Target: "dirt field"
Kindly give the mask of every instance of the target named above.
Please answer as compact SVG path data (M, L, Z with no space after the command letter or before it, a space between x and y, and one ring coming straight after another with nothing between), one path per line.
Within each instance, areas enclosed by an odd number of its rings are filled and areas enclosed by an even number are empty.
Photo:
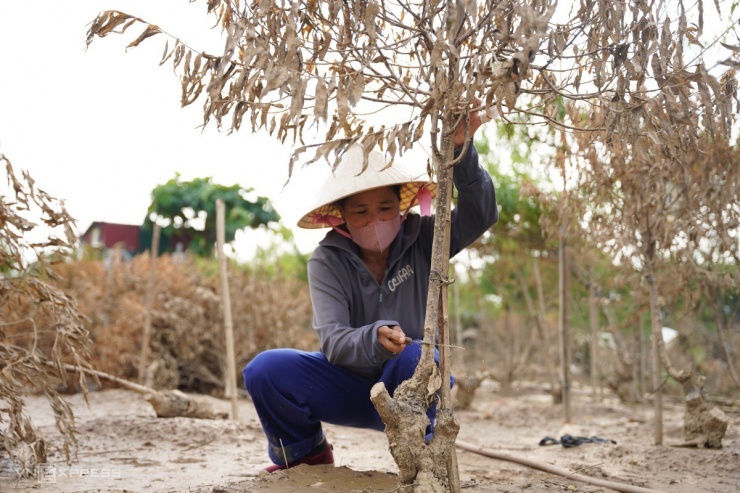
M333 444L337 468L303 466L262 477L259 472L267 463L264 439L250 400L240 399L239 419L215 421L183 418L157 419L150 406L139 394L121 390L91 392L88 408L80 395L69 396L77 417L80 445L78 462L68 467L59 456L52 456L43 478L19 480L9 464L0 464L0 492L198 492L202 493L259 492L390 492L397 491L396 468L383 433L327 425L324 430ZM459 440L506 453L549 463L587 476L668 492L740 492L740 409L725 409L732 420L722 450L700 450L670 446L680 442L683 408L677 399L665 399L665 446L653 446L651 406L625 407L610 397L595 405L587 391L578 392L573 403L574 424L563 426L562 407L552 405L549 396L534 387L518 389L518 395L503 397L493 382L484 382L470 410L455 413L461 425ZM457 449L463 492L598 492L611 490ZM44 399L32 396L27 400L31 416L48 439L57 440L52 415ZM565 434L608 438L618 443L587 443L569 449L558 445L538 446L543 436L559 437ZM230 403L213 399L219 409L228 410Z

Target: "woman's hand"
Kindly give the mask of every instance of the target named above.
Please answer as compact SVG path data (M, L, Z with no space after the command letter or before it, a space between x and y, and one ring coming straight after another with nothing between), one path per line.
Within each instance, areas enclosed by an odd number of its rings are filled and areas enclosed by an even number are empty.
M393 353L398 354L404 350L407 344L407 338L399 326L380 326L377 335L378 340L384 348Z
M456 130L454 137L454 143L455 147L460 147L464 145L467 139L472 140L475 133L482 124L478 110L469 112L469 119L462 119ZM482 103L479 99L475 98L472 104L473 107L480 107ZM466 129L467 131L467 138L466 140ZM469 121L469 127L467 124Z

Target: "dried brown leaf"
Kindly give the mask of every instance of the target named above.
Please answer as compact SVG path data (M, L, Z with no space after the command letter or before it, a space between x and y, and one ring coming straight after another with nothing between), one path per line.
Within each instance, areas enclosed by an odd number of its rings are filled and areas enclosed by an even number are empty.
M157 34L161 33L161 30L156 26L150 24L136 39L127 45L127 49L129 48L138 46L141 42L148 38Z
M328 94L328 88L324 78L319 77L316 82L315 94L314 115L317 118L321 118L325 123L327 118Z
M290 119L295 122L297 121L301 114L304 104L304 99L307 86L307 79L299 78L293 82L294 88L291 100Z
M358 72L355 76L350 78L349 102L353 107L360 101L364 92L365 86L365 81L363 76L361 72Z
M92 23L87 34L87 45L90 45L94 37L97 36L102 38L112 33L123 33L131 25L136 21L143 22L142 20L119 11L105 11L100 13ZM121 26L121 30L115 31L119 26Z
M348 90L344 81L341 77L337 85L337 114L340 124L344 125L347 121L349 113L349 103Z

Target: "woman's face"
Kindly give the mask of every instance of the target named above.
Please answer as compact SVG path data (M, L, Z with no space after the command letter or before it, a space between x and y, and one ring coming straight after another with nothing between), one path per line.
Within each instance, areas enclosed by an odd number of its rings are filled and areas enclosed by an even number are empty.
M360 192L345 199L342 214L346 222L351 226L355 228L361 228L380 221L392 220L400 214L400 201L395 189L389 186Z

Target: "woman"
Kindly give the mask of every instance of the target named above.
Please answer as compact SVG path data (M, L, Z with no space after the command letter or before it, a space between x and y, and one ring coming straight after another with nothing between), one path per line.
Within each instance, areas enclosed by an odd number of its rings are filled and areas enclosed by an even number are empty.
M244 371L245 386L251 396L268 440L268 454L274 464L265 470L269 472L301 464L334 464L333 452L322 431L321 422L381 430L385 428L370 399L370 388L381 380L391 396L400 383L412 376L420 356L433 240L434 217L423 217L408 210L418 202L425 213L437 186L409 173L396 164L386 169L383 153L372 151L363 172L363 151L357 146L349 149L342 158L336 172L320 190L314 204L297 224L304 228L332 227L313 253L308 264L309 285L314 315L314 326L319 336L322 352L307 352L290 349L276 349L263 352L248 364ZM452 257L475 240L497 221L498 214L491 176L479 165L476 151L472 143L453 172L453 180L458 192L458 206L452 211L450 253ZM465 143L465 124L454 135L457 149ZM470 115L470 134L474 134L481 123L477 115ZM430 423L434 422L437 408L434 404L428 411Z

